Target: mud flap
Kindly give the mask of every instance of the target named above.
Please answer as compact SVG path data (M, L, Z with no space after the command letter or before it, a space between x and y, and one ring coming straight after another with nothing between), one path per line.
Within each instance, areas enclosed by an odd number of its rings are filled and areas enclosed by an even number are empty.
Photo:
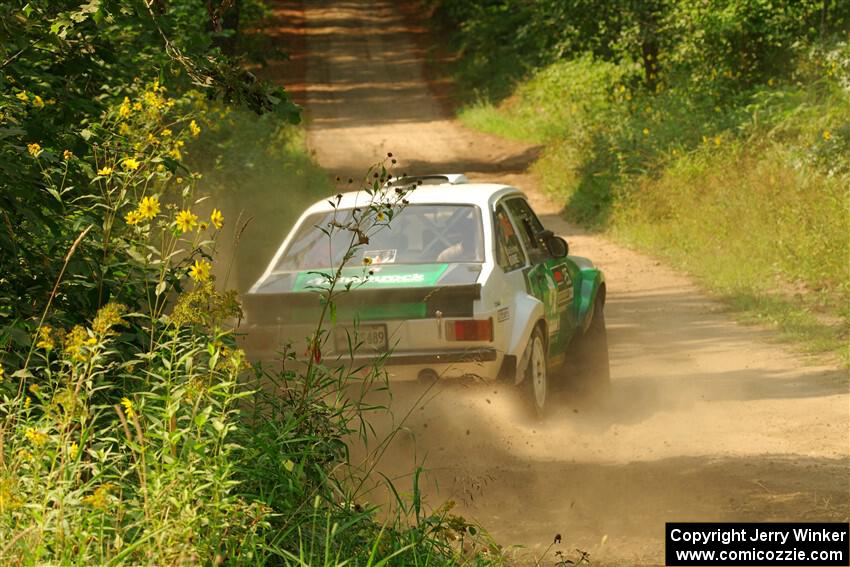
M521 356L517 361L516 371L514 385L519 385L524 381L526 377L531 350L531 341L529 340Z

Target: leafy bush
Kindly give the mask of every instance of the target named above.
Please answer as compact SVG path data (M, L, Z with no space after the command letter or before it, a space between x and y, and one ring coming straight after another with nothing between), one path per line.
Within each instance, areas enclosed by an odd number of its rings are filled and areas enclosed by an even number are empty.
M94 182L103 184L102 194L84 205L111 220L106 270L122 267L127 286L146 298L130 307L111 298L90 321L67 328L42 321L26 359L20 365L4 362L0 419L0 557L11 563L64 562L111 564L128 561L148 563L277 562L284 564L338 564L344 559L370 565L393 563L443 564L470 559L479 563L499 561L499 549L491 545L489 554L466 557L457 537L480 540L479 530L444 507L427 514L418 495L408 509L403 499L392 522L377 523L378 510L359 506L362 473L349 464L347 445L374 409L361 396L386 377L379 367L355 368L320 364L322 347L329 337L319 319L307 368L297 365L293 353L283 353L283 369L249 376L244 353L234 347L232 322L241 314L234 294L215 290L210 270L216 234L226 220L216 208L205 221L195 214L191 180L180 194L185 203L164 203L173 175L158 169L162 155L181 150L181 134L157 132L170 141L147 146L149 154L113 157L102 143ZM370 234L388 224L404 202L404 190L378 190L369 173L366 190L372 201L352 223L326 228L352 233L351 251L319 290L330 318L335 297L348 289L337 285L342 269L359 245L358 234ZM149 133L137 120L168 117L177 108L155 83L144 92L140 109L130 99L108 113L117 129L133 121L129 134L148 140ZM197 134L201 126L190 119L185 136ZM62 196L61 177L53 187ZM93 229L85 229L78 248Z
M833 36L841 38L850 23L850 7L845 3L825 3L819 0L768 2L760 0L659 0L612 3L595 0L493 0L471 3L458 0L430 0L440 25L451 33L456 51L461 55L455 71L464 101L498 102L510 94L514 85L536 70L563 59L574 59L587 52L599 60L626 64L651 91L673 77L689 77L697 88L711 85L712 89L729 93L791 72L795 67L796 49Z
M222 240L239 240L245 227L234 211L258 208L264 225L279 225L300 212L299 204L328 189L291 126L299 114L280 89L255 80L231 56L235 28L228 26L227 2L200 4L184 1L135 3L101 0L87 2L38 0L0 5L0 26L9 40L0 45L0 346L0 560L5 564L184 564L339 564L351 560L363 565L497 563L501 557L495 546L487 556L465 554L464 540L485 541L476 528L443 507L428 513L418 497L388 515L358 503L362 474L349 465L347 448L371 410L350 389L383 380L379 366L363 376L315 362L299 372L290 353L283 355L281 372L249 367L234 337L242 313L235 292L225 290L233 254ZM399 199L375 190L371 173L367 184L376 209L390 217ZM288 192L275 208L264 202L286 175ZM326 336L319 321L313 345L318 353ZM265 116L253 117L225 105L234 102ZM331 305L336 279L330 276L326 301ZM256 194L248 204L240 192L247 188ZM363 219L362 231L373 229L371 217Z
M538 29L551 35L533 54L523 55L522 79L503 100L487 84L511 85L519 75L494 69L484 80L468 73L468 65L484 71L490 51L462 57L456 71L460 81L483 96L459 112L465 123L494 133L545 144L542 157L534 167L546 192L564 203L568 219L609 230L622 239L662 255L694 273L736 305L751 311L756 320L771 322L818 350L840 350L848 335L839 318L846 318L850 284L847 275L848 235L845 211L850 170L850 43L842 32L850 22L849 6L818 2L785 2L771 5L754 0L679 1L636 3L612 17L601 5L598 29L545 31L542 23L560 11L594 13L597 2L566 2L553 9L543 0L512 10L512 0L488 2L486 10L508 9L515 17L517 29ZM456 32L456 42L468 51L499 36L476 11L471 9ZM455 14L458 3L448 1L438 4L444 16Z

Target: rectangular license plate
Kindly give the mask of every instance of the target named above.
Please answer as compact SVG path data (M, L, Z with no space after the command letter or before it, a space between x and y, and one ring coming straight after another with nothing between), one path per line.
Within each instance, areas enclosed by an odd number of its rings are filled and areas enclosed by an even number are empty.
M337 353L347 353L349 348L349 336L353 346L361 342L363 349L369 351L386 352L388 343L387 329L385 324L370 324L368 325L359 325L356 329L356 335L354 327L337 327L335 331L335 346Z

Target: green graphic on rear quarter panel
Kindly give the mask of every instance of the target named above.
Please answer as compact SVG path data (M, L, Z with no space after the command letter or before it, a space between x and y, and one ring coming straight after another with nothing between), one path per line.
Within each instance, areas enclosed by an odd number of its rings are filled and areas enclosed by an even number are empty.
M563 258L552 258L544 261L531 267L526 273L527 284L529 292L543 304L545 318L549 335L549 356L553 358L563 354L574 332L575 319L573 313L573 290L567 263Z
M350 267L344 268L335 288L341 289L350 284L352 289L378 289L391 287L402 288L428 287L436 284L448 268L448 264L400 265L389 265L385 264L366 267ZM293 291L307 291L313 289L326 287L328 279L321 274L332 275L330 270L317 270L308 272L299 272L293 287ZM373 273L369 274L370 269Z

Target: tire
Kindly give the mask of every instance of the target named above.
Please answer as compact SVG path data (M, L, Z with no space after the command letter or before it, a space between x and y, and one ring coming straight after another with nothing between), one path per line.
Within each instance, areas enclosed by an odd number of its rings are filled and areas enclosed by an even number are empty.
M573 355L576 361L577 383L580 389L585 393L593 397L605 397L610 391L610 369L607 336L604 314L604 300L602 295L598 295L595 303L589 328L574 340Z
M526 374L521 384L522 392L524 400L532 417L543 418L551 405L551 384L547 366L548 362L545 337L539 325L534 330L529 340L529 358L526 370Z

